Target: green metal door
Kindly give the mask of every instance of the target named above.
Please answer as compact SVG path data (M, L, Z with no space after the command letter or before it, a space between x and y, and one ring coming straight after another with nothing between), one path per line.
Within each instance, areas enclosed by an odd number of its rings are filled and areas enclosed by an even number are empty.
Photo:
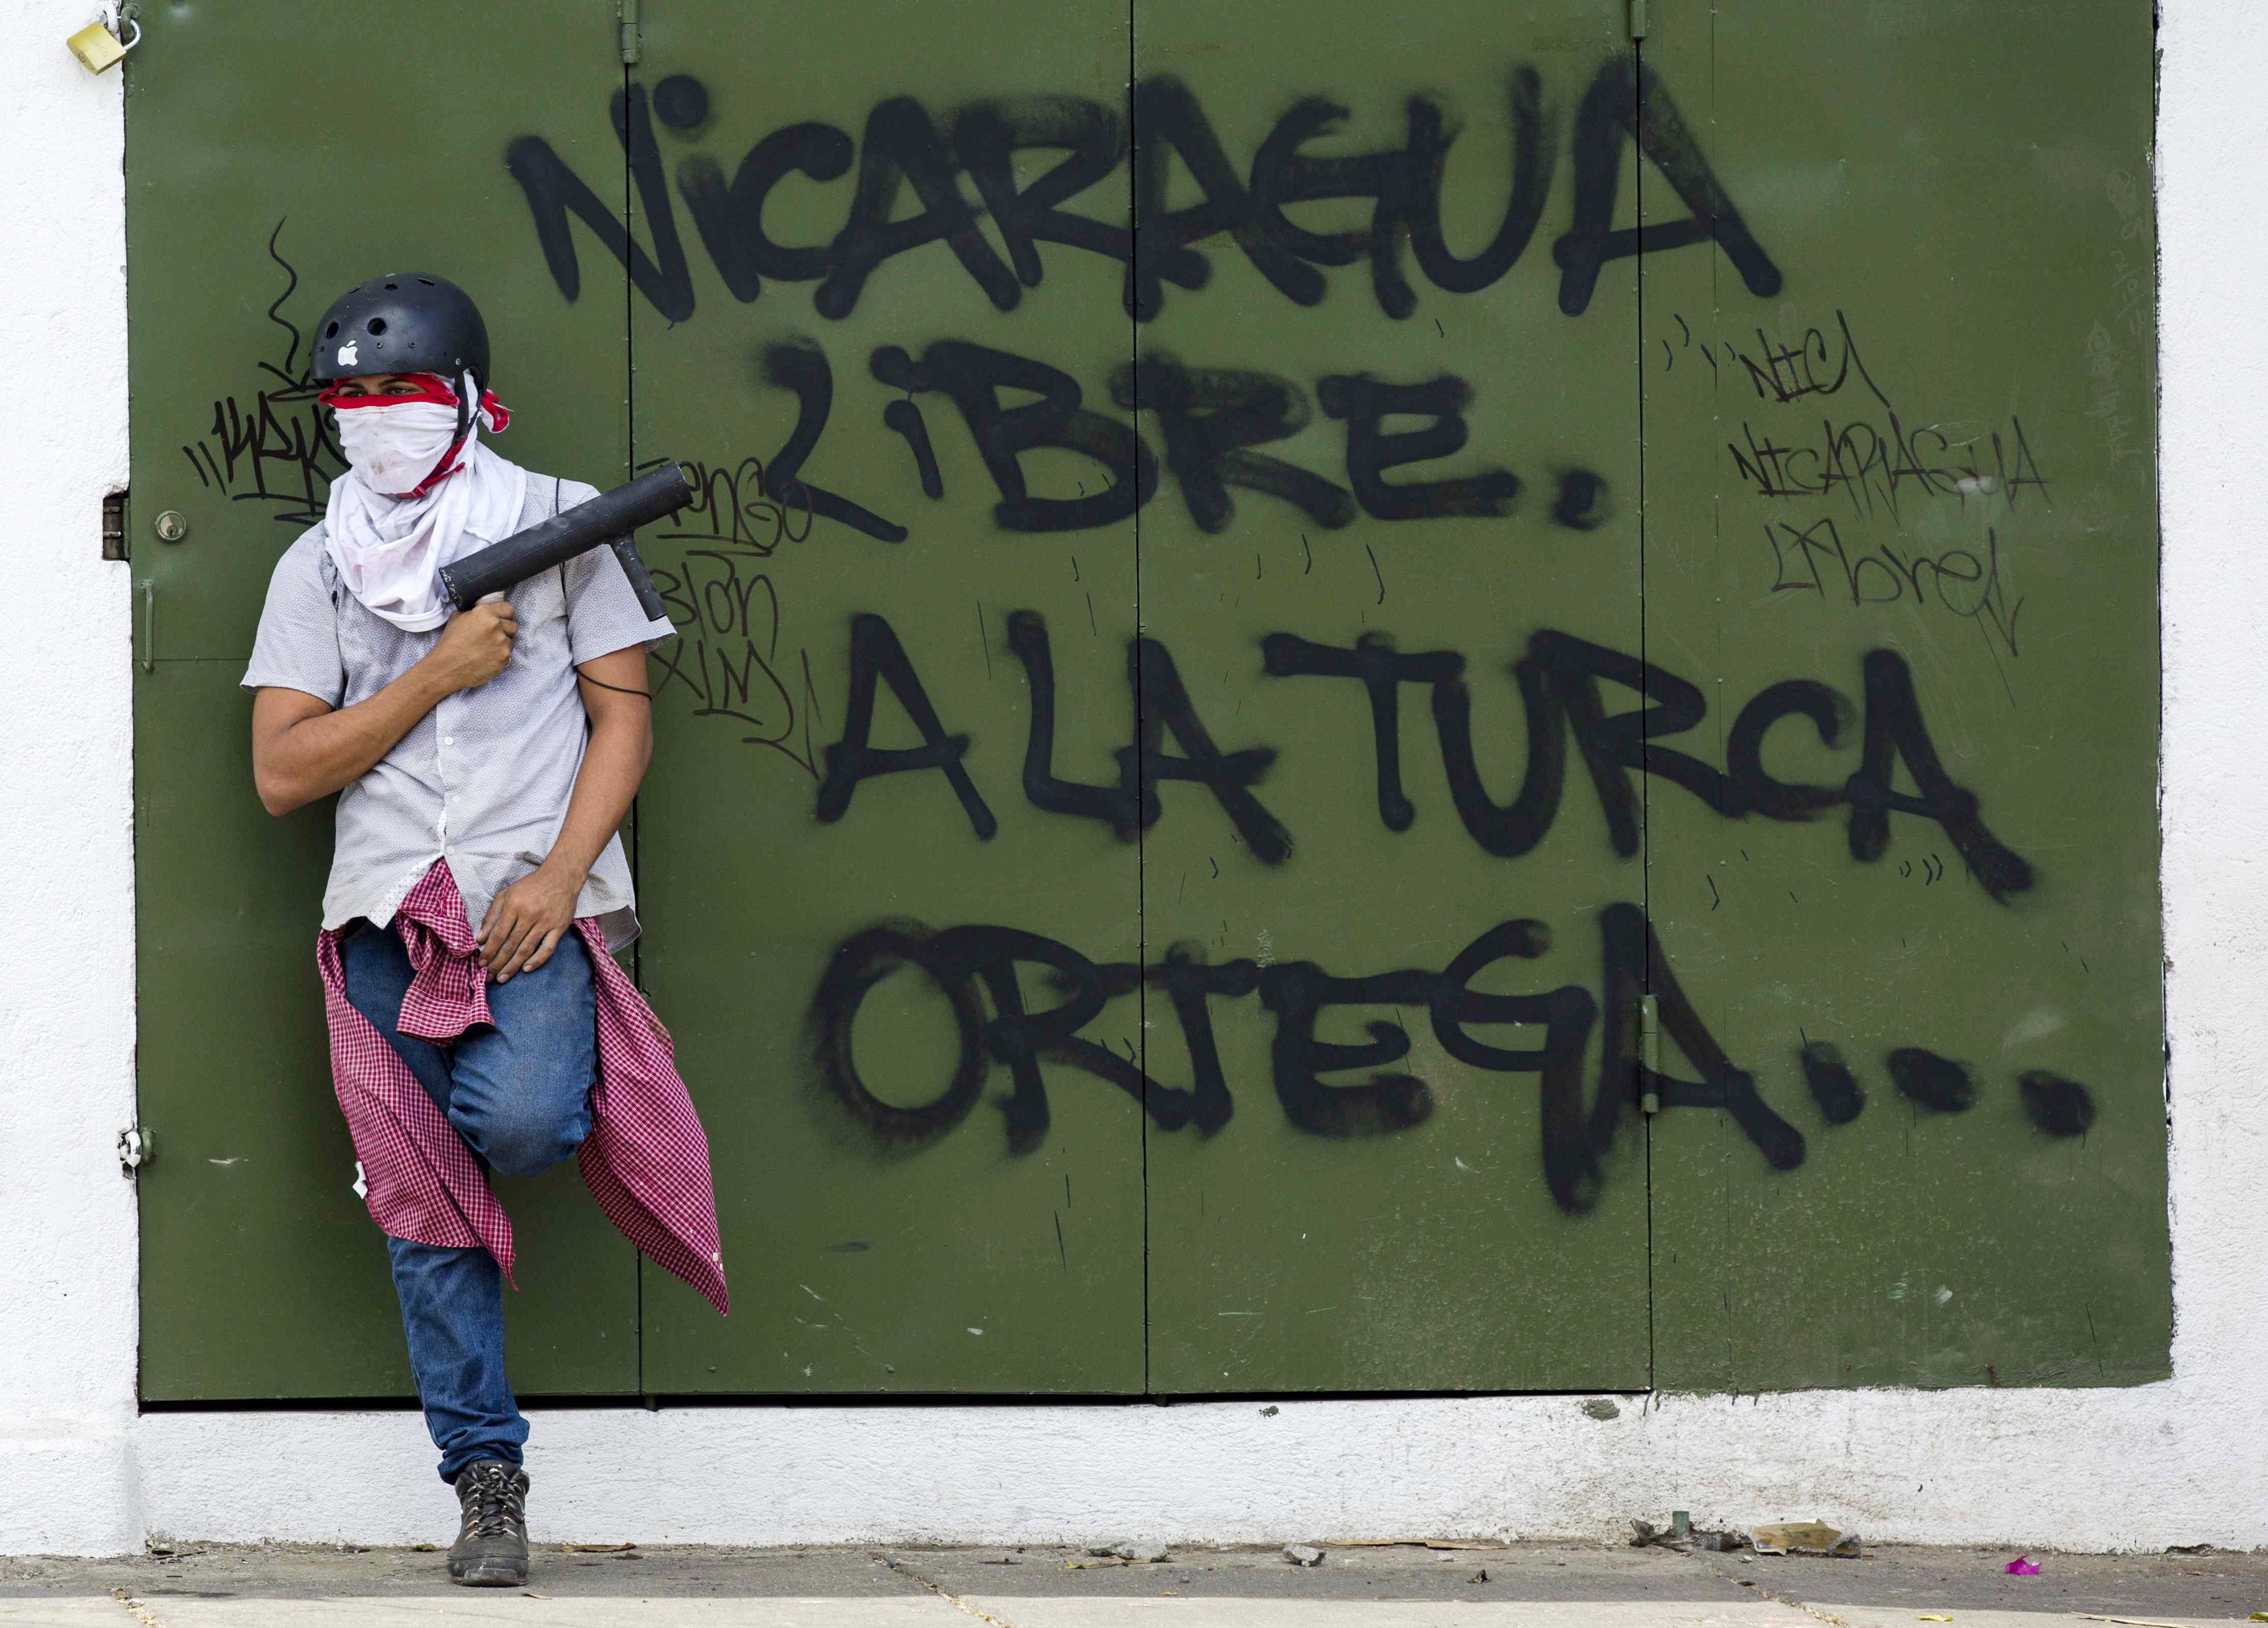
M733 1317L637 1263L565 1171L507 1197L524 1241L512 1362L529 1393L1091 1393L2130 1382L2165 1373L2169 1318L2155 888L2149 35L2130 7L1656 3L1638 43L1626 0L1441 1L1412 22L1343 4L947 1L814 27L792 7L651 0L627 54L614 9L387 7L382 70L346 19L254 4L159 8L129 68L143 1121L144 1395L158 1400L405 1393L395 1315L328 1086L312 959L329 810L269 821L251 792L240 674L268 575L338 468L305 382L306 330L334 293L386 264L443 269L490 312L515 460L600 483L668 458L696 468L702 501L644 541L681 635L653 663L659 753L639 806L640 971L710 1129Z
M1012 645L1023 615L1042 616L1057 644L1058 773L1092 777L1128 726L1122 648L1135 615L1134 529L1106 464L1055 446L982 455L977 438L1041 390L1068 391L1108 411L1107 381L1130 354L1117 262L1038 238L1020 246L1021 279L954 178L955 159L990 185L1026 188L1060 163L1094 166L1098 179L1065 208L1123 232L1125 11L1116 4L1061 4L1031 15L985 0L954 0L863 26L811 31L784 5L675 4L650 11L634 94L656 131L632 208L657 275L632 300L637 456L697 463L706 500L651 549L682 636L657 665L658 758L642 798L645 983L669 1023L711 1138L734 1315L725 1322L658 1271L645 1275L647 1383L665 1391L1139 1391L1143 1370L1143 1135L1136 1097L1094 1075L1096 1055L1123 1075L1138 1003L1092 969L1140 959L1138 849L1107 828L1035 807L1021 790L1032 696ZM1023 1042L1056 1057L989 1070L991 1026L1091 998L1104 1005L1084 1033Z
M1580 314L1562 313L1551 247L1573 204L1564 128L1590 76L1625 48L1621 0L1568 0L1513 15L1490 0L1430 5L1416 18L1357 6L1139 0L1135 127L1159 276L1138 285L1143 424L1172 453L1213 422L1298 430L1241 438L1217 499L1191 456L1140 517L1142 622L1222 751L1272 750L1267 775L1248 788L1169 782L1143 850L1147 959L1165 977L1213 974L1205 992L1152 987L1148 1070L1177 1087L1221 1088L1227 1123L1150 1134L1151 1381L1161 1391L1640 1389L1648 1381L1645 1167L1633 1122L1609 1114L1600 1146L1587 1137L1596 1081L1594 902L1640 890L1638 851L1602 841L1596 809L1533 739L1522 697L1550 640L1631 649L1639 640L1635 273L1628 260L1609 269ZM1204 209L1226 212L1206 163L1216 146L1261 204L1241 236L1211 236ZM1208 1020L1219 1072L1189 1039ZM1164 752L1197 756L1168 726Z
M1657 156L1639 180L1653 243L1644 264L1646 651L1661 724L1649 740L1647 909L1663 958L1655 983L1667 1073L1651 1135L1656 1383L1683 1389L2134 1382L2166 1375L2170 1319L2154 792L2157 703L2149 7L2113 1L1840 6L1743 0L1712 7L1658 4L1634 114ZM1678 224L1707 210L1717 239L1674 247Z
M322 10L254 0L242 5L148 5L128 71L140 1104L157 1155L142 1174L143 1396L152 1400L406 1395L410 1389L382 1242L355 1194L352 1149L332 1096L313 951L329 847L330 804L270 821L253 792L243 673L272 565L321 508L337 460L306 385L311 326L336 293L383 269L439 269L474 291L491 320L500 394L526 409L500 446L515 461L608 484L625 469L628 432L622 276L610 262L593 266L583 303L563 306L527 242L526 204L502 158L512 138L537 129L592 180L594 210L620 218L622 166L606 104L622 80L612 4L500 4L467 29L460 9L428 1ZM529 1393L637 1390L635 1257L564 1170L505 1196L522 1239L519 1293L507 1309L516 1381ZM182 541L159 542L154 517L170 509L188 520Z

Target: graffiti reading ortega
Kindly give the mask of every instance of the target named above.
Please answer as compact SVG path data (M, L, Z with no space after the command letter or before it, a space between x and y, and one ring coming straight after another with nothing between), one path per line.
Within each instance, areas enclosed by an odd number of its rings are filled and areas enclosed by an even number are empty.
M1503 921L1479 935L1438 973L1413 969L1342 978L1309 961L1206 963L1197 946L1178 944L1155 966L1095 962L1053 939L1003 925L962 925L933 932L916 922L887 921L855 932L836 947L810 1010L821 1077L838 1102L883 1145L924 1146L968 1117L993 1064L1006 1069L1012 1087L999 1101L1010 1152L1027 1154L1044 1143L1051 1116L1042 1064L1076 1070L1128 1093L1161 1131L1220 1131L1236 1111L1212 1030L1212 1002L1256 995L1274 1020L1270 1073L1278 1104L1291 1126L1315 1137L1346 1138L1403 1132L1428 1120L1437 1106L1426 1080L1391 1067L1410 1053L1409 1031L1384 1018L1367 1022L1366 1044L1320 1039L1320 1019L1330 1008L1392 1006L1422 1009L1447 1055L1486 1072L1534 1075L1540 1093L1541 1161L1547 1187L1562 1212L1578 1216L1594 1208L1606 1179L1604 1160L1627 1114L1697 1109L1726 1113L1771 1169L1793 1170L1807 1159L1807 1138L1761 1097L1754 1076L1731 1061L1686 997L1643 910L1618 902L1600 911L1600 993L1577 983L1531 994L1484 993L1471 985L1493 965L1543 957L1552 942L1547 924L1528 917ZM948 1006L957 1039L951 1075L929 1100L908 1107L878 1094L858 1071L851 1039L862 1002L887 976L915 967ZM1191 1084L1176 1087L1081 1034L1113 999L1146 987L1167 996L1190 1061ZM1966 1065L1918 1046L1891 1050L1884 1065L1894 1088L1918 1111L1961 1115L1977 1105L1980 1087ZM2021 1104L2036 1129L2055 1138L2084 1135L2096 1110L2085 1085L2035 1070L2020 1079ZM1856 1120L1867 1102L1855 1074L1832 1043L1807 1041L1797 1057L1821 1116L1832 1127ZM1661 1027L1698 1079L1667 1074L1644 1060L1638 1039L1642 996L1653 995ZM1539 1043L1512 1049L1477 1038L1471 1030L1490 1025L1541 1029ZM1026 1006L1020 968L1037 968L1060 1002L1041 1012ZM1582 1078L1593 1028L1601 1030L1595 1083L1587 1103ZM1332 1084L1324 1073L1376 1070L1361 1083Z
M1490 288L1517 263L1539 227L1559 151L1535 69L1521 65L1507 75L1512 176L1504 213L1490 241L1469 258L1452 253L1443 234L1441 194L1455 137L1443 108L1422 96L1408 99L1402 145L1356 155L1318 156L1305 150L1338 128L1350 111L1320 96L1300 100L1282 114L1240 175L1196 92L1171 76L1138 80L1124 112L1094 99L1053 94L977 100L939 117L914 97L893 96L871 108L860 136L821 121L784 125L749 147L728 178L718 157L696 151L678 162L674 199L653 122L696 133L711 107L706 85L685 73L615 93L609 113L650 240L641 244L608 203L539 134L510 142L504 166L524 191L547 267L563 298L578 298L583 278L572 223L579 221L655 311L674 324L695 315L696 295L677 212L679 200L725 286L742 304L759 299L767 282L814 284L813 308L829 320L850 316L875 271L901 254L950 254L995 308L1009 312L1045 279L1042 244L1101 256L1124 267L1124 308L1144 321L1163 310L1167 285L1192 293L1208 285L1215 266L1204 244L1224 233L1277 293L1300 306L1319 305L1329 294L1328 269L1367 262L1374 300L1390 318L1407 319L1418 305L1403 256L1439 291L1468 295ZM1552 246L1561 311L1572 317L1587 310L1604 266L1625 257L1713 242L1756 296L1777 295L1782 275L1746 225L1657 74L1624 52L1598 68L1572 117L1572 219ZM791 173L823 185L850 175L843 226L827 243L779 244L764 225L769 195ZM1634 141L1689 212L1682 218L1622 229L1613 226L1626 142ZM1319 200L1368 200L1371 218L1362 229L1319 233L1295 224L1286 206ZM1124 195L1095 192L1131 158L1135 227L1125 224ZM1062 155L1027 184L1017 178L1019 153ZM1165 205L1177 168L1203 196L1183 208ZM1108 221L1065 207L1086 194L1106 207ZM898 219L900 196L910 188L919 211ZM989 214L1006 258L979 228Z
M1892 814L1916 816L1939 824L1986 895L2002 902L2033 886L2032 866L1986 828L1978 795L1952 779L1929 733L1906 660L1883 648L1862 658L1863 709L1825 682L1795 678L1769 685L1742 705L1726 736L1725 769L1660 742L1698 729L1709 711L1700 687L1665 668L1553 630L1542 630L1510 668L1525 711L1527 752L1522 784L1511 803L1494 801L1477 772L1464 656L1450 650L1403 654L1386 633L1367 633L1350 647L1323 645L1280 631L1262 639L1263 671L1270 676L1344 678L1361 685L1373 740L1378 814L1388 830L1410 830L1417 810L1403 787L1397 696L1403 683L1427 689L1450 800L1470 837L1487 853L1513 859L1531 851L1552 827L1563 799L1570 736L1595 792L1612 851L1625 858L1639 851L1639 774L1675 784L1723 818L1806 822L1843 807L1851 857L1874 863L1889 851ZM1021 788L1035 808L1106 823L1128 841L1162 817L1161 785L1185 782L1206 789L1257 860L1277 866L1292 852L1291 831L1254 793L1276 756L1265 746L1221 752L1206 728L1165 644L1145 637L1130 643L1128 668L1132 723L1115 785L1062 780L1053 768L1057 685L1044 619L1026 609L1009 617L1008 645L1025 667L1032 704ZM883 616L864 612L852 619L848 702L841 736L826 748L815 811L824 822L843 819L862 781L897 773L939 771L978 837L994 836L998 823L966 766L970 736L948 732L899 637ZM1780 780L1763 761L1767 734L1782 720L1806 719L1823 748L1836 748L1852 717L1860 718L1859 765L1840 785ZM869 744L879 687L887 685L923 740L918 748L883 749ZM1609 713L1602 684L1633 691L1646 705ZM1895 789L1901 766L1917 791Z

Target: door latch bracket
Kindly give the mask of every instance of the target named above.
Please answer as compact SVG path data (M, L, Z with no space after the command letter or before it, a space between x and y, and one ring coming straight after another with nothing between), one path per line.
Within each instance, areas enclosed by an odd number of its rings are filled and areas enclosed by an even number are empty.
M126 561L130 558L127 535L127 514L128 491L120 490L105 494L101 506L101 557L107 561Z

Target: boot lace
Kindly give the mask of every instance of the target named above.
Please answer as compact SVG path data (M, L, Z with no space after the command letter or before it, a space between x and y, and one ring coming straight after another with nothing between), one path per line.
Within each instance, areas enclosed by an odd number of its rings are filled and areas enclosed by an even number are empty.
M518 1525L524 1520L520 1497L512 1475L508 1471L487 1471L476 1474L466 1509L468 1536L483 1538L516 1536Z

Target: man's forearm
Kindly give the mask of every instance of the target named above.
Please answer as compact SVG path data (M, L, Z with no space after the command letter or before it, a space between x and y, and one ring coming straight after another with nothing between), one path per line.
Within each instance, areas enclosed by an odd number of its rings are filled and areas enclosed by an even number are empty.
M562 827L544 865L563 873L578 888L628 813L651 756L651 731L640 710L637 712L620 711L594 721Z
M580 894L594 863L614 836L630 807L652 754L650 702L643 684L645 650L636 645L578 664L578 688L589 729L570 801L550 852L534 870L497 893L480 929L481 953L490 973L499 983L543 966L573 924Z
M357 704L300 721L284 733L263 756L256 779L262 800L272 812L282 813L342 789L382 760L453 689L422 662L373 695Z

